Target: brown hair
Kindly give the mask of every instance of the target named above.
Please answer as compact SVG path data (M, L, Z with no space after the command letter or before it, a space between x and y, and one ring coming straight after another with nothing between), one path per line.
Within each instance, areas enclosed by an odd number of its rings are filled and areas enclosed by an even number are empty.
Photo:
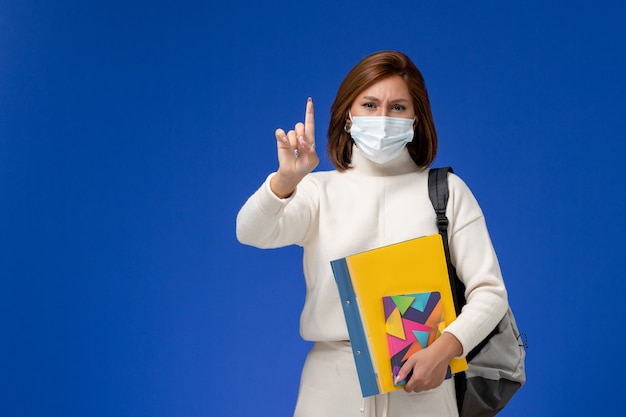
M417 119L414 138L407 146L411 157L418 166L427 167L434 161L437 151L437 136L431 111L428 95L422 74L409 57L398 51L380 51L367 56L354 66L346 76L340 86L335 99L331 107L331 116L328 131L327 151L333 165L340 171L344 171L350 167L352 155L352 140L350 134L344 130L349 109L360 93L373 84L385 78L395 75L401 76L406 83L412 97Z

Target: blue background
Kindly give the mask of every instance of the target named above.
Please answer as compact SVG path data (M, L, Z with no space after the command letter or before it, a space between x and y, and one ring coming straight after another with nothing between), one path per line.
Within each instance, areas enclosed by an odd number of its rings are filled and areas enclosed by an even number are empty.
M441 144L436 166L452 165L474 192L485 212L520 328L528 334L527 383L501 415L505 416L622 415L621 394L623 283L624 187L621 183L626 111L625 8L620 1L434 2L419 1L211 2L188 1L0 1L0 416L290 416L294 407L302 363L311 345L298 337L298 317L305 293L298 247L265 251L241 245L235 239L235 216L243 203L277 165L273 132L278 127L288 128L303 118L306 97L312 96L316 105L318 149L324 149L330 104L344 75L361 57L381 49L397 49L409 54L425 75ZM319 170L332 168L324 154Z

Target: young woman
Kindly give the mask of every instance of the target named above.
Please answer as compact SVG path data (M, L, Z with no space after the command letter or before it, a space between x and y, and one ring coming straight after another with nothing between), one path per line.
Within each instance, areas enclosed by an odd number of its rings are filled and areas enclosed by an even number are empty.
M436 156L437 139L426 88L421 73L405 54L393 51L381 51L366 57L351 70L341 84L331 110L327 152L336 170L312 173L319 161L315 146L313 101L308 98L304 122L287 131L276 129L279 167L248 200L237 215L237 236L240 242L262 248L272 248L295 244L303 247L303 269L306 285L306 297L300 321L302 338L316 342L304 363L295 417L360 417L364 415L398 417L421 416L457 416L453 379L445 379L447 367L453 357L462 357L489 334L506 312L508 306L506 290L482 212L470 190L459 177L450 174L448 210L450 252L459 276L466 287L467 304L459 316L432 345L410 357L401 370L401 378L413 372L404 389L378 396L362 398L341 303L329 261L360 252L438 232L433 208L428 196L428 168Z

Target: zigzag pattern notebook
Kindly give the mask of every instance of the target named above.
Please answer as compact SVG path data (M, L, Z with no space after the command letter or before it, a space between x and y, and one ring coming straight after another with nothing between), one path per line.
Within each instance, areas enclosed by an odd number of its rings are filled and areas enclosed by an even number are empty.
M421 293L386 296L382 299L385 316L385 322L393 380L395 380L402 366L411 355L431 345L441 334L445 328L445 323L440 292L426 292ZM397 385L405 385L409 377L404 380L393 383ZM451 377L450 369L447 376Z

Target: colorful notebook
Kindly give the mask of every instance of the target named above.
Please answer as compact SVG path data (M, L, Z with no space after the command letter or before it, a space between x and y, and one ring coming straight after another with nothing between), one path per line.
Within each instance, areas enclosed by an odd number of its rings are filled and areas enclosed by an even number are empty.
M386 319L382 301L384 297L407 294L431 293L436 292L440 294L443 313L443 323L437 326L441 330L451 323L456 317L449 281L441 235L435 234L379 248L330 261L341 298L362 392L364 397L393 391L400 388L394 384L387 333ZM468 368L465 359L453 359L450 364L452 374L463 371Z
M409 378L396 382L396 378L401 368L409 357L415 353L431 345L441 334L445 326L441 296L440 292L424 292L426 293L406 294L383 297L382 301L385 315L385 322L390 361L392 370L392 378L395 385L405 385ZM452 376L449 368L447 378Z

